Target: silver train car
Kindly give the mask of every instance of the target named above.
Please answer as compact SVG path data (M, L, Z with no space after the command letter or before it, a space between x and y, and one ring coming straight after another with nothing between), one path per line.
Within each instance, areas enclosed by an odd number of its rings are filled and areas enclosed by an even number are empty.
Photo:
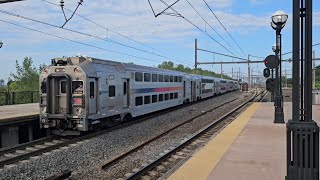
M105 126L157 111L206 98L232 91L239 90L239 83L235 81L204 76L187 74L186 73L167 70L156 68L85 57L75 57L67 58L53 58L51 66L46 67L42 72L40 76L40 122L41 128L50 128L53 134L68 135L79 135L80 132L92 130L97 126Z

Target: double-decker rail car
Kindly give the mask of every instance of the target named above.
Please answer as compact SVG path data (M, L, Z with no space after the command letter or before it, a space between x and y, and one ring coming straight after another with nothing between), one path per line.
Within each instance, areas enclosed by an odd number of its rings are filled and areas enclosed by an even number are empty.
M167 70L156 68L118 62L85 57L57 58L52 60L52 64L44 69L40 76L40 123L42 128L50 128L54 134L69 135L77 135L81 132L90 130L97 126L103 126L146 114L201 99L228 92L227 83L228 80L204 76L186 74L186 73Z

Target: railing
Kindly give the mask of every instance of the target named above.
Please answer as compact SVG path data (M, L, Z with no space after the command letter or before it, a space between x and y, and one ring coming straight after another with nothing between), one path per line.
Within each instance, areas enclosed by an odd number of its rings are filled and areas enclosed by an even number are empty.
M0 106L5 105L22 104L32 103L36 103L39 102L39 92L37 91L18 91L14 92L0 92Z

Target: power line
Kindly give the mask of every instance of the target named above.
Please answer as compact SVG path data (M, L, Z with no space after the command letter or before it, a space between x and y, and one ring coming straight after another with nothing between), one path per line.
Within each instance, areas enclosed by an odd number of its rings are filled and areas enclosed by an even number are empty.
M117 32L110 29L88 18L77 13L74 14L84 19L104 29L111 32L129 40L130 40L136 43L151 49L158 52L174 57L175 60L179 62L184 62L180 60L176 57L168 54L160 50L154 48L150 46L145 44L145 43L140 42L134 39ZM46 0L40 0L42 1L52 5L57 6L59 7L60 5L54 3ZM119 7L121 7L121 6L117 4L113 1L111 3ZM64 9L70 12L74 12L72 10L65 8ZM131 10L131 14L135 14L132 12ZM171 59L173 58L168 58Z
M56 25L45 22L20 15L9 12L8 11L0 10L0 14L1 13L13 16L31 21L46 25L56 28L64 30L75 33L79 34L93 38L108 42L112 43L129 48L139 51L149 54L154 55L159 57L171 59L165 56L152 52L151 52L141 49L131 46L115 41L108 38L103 38L86 33L74 30L67 28L62 28ZM183 62L181 61L181 63L185 63Z
M229 43L215 30L204 18L195 8L188 0L186 0L187 2L191 7L201 18L208 26L210 26L211 29L225 42L231 47L232 47L233 50L237 53L238 53L240 52L236 51L236 49Z
M292 53L294 51L290 51L290 52L283 53L282 55L286 55ZM320 43L318 43L316 44L311 45L314 47L320 45ZM300 48L300 50L301 50L301 49Z
M222 23L215 13L213 11L206 1L204 0L203 0L204 2L211 12L215 17L223 28L227 33L233 41L235 43L245 56L246 56L246 52L245 54L244 52L237 42L235 40L231 34L230 34L226 28Z
M206 35L215 42L230 53L234 55L236 55L232 52L218 41L212 37L212 36L202 29L196 25L191 21L185 17L183 16L172 7L173 5L174 4L178 2L180 0L178 0L174 3L172 5L168 5L167 3L162 0L160 0L161 2L167 6L166 10L169 9L170 9L175 12L175 14L173 13L166 13L163 11L160 13L156 15L154 12L154 10L153 12L155 16L156 17L162 14L178 17L181 17L182 18L190 24ZM150 0L148 0L149 3L152 10L153 10L152 4L151 6Z
M199 47L197 50L210 53L219 55L223 56L237 59L242 60L248 61L247 60L247 59L242 58L238 57L225 54L216 52L203 49L199 49Z
M49 33L42 31L31 28L21 25L15 23L0 19L0 21L4 22L5 23L20 27L26 29L43 34L57 38L72 42L83 45L94 48L117 54L119 54L131 57L142 59L154 62L155 61L161 62L162 61L156 60L155 60L143 57L133 55L116 51L107 49L97 46L86 43L85 43L78 41L63 37Z

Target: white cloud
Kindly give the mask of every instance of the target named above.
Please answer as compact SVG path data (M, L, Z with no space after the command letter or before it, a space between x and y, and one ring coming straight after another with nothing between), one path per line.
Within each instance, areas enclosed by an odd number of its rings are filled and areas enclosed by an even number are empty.
M132 1L120 0L115 2L116 6L109 1L99 2L95 1L88 3L85 2L79 9L78 13L103 25L121 33L141 41L148 41L152 42L159 41L174 41L179 40L189 35L197 35L198 33L194 27L186 22L181 18L166 16L161 16L154 18L150 8L146 1ZM53 6L44 2L39 3L39 1L31 0L26 2L21 3L17 6L10 5L4 6L2 9L36 19L54 24L59 26L63 24L64 20L63 16L59 7ZM265 26L262 22L265 17L255 17L252 15L239 15L217 11L216 13L231 31L237 31L242 32L244 28L248 31L253 30L257 27ZM75 16L66 26L66 28L74 29L99 36L107 36L113 38L118 38L113 34L100 27L89 22L79 17ZM68 37L80 40L87 40L88 37L67 32L25 20L18 19L14 17L2 15L7 20L17 22L37 29L41 29L61 36L68 35ZM200 27L205 28L204 22L191 8L186 2L180 1L173 7L177 10L184 16L189 19ZM206 19L212 23L215 28L222 32L221 28L203 2L198 0L189 0L193 5ZM208 2L214 10L222 8L230 8L232 4L232 0L212 0ZM159 12L165 7L160 4L152 1L155 11ZM66 0L65 7L74 9L76 4ZM39 36L34 33L23 30L26 34L26 38L30 37ZM252 29L248 29L248 18L251 18L250 22ZM4 26L8 29L13 29L12 26ZM66 11L69 16L70 12ZM251 25L255 24L255 27Z

